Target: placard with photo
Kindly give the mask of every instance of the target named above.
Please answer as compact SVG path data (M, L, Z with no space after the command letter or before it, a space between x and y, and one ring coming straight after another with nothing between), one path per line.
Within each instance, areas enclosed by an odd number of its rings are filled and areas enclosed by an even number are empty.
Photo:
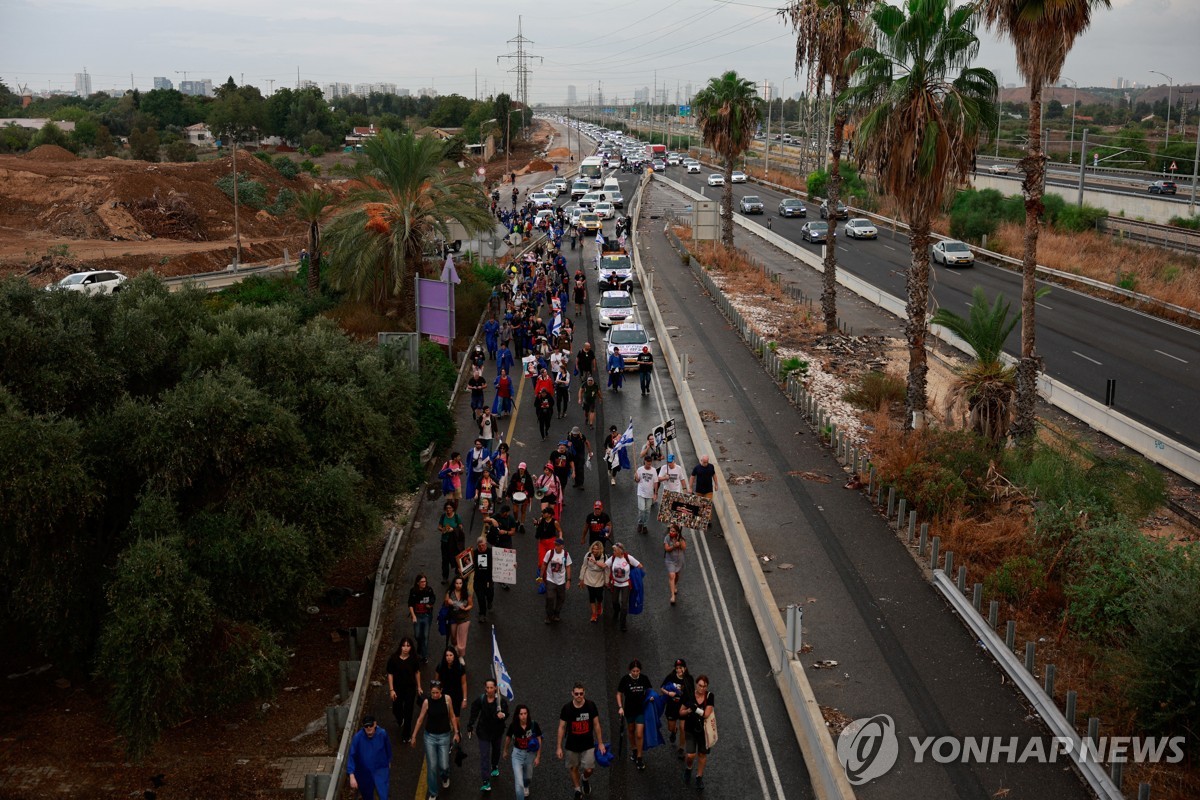
M713 509L711 500L697 494L664 490L660 502L658 520L666 524L677 524L684 528L705 530L710 523Z

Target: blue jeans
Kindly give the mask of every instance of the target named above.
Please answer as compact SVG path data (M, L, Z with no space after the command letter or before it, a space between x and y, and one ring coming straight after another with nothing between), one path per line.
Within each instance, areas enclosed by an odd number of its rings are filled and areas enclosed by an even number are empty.
M418 614L413 624L413 635L416 642L417 654L422 660L428 660L428 640L432 619L432 613L427 614Z
M643 371L639 373L641 391L648 394L650 391L652 372L650 371Z
M448 776L450 769L450 747L453 735L451 731L443 734L430 734L427 730L424 735L424 743L427 766L427 776L428 794L435 797L440 790L440 779L444 776Z
M533 775L535 754L525 750L514 747L511 756L511 761L514 773L515 795L515 800L524 800L525 790L529 788Z
M638 509L637 525L642 526L646 526L650 518L653 502L653 498L639 496L637 497Z

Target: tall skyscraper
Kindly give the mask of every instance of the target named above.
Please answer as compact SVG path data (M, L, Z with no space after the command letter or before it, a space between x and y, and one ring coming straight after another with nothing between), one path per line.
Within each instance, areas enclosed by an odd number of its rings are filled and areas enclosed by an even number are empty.
M80 97L89 97L92 93L92 86L91 77L85 69L83 73L75 73L75 94Z
M567 105L572 106L577 105L577 87L574 85L567 85Z
M170 90L174 88L171 80L165 77L154 77L153 82L153 88L156 90Z

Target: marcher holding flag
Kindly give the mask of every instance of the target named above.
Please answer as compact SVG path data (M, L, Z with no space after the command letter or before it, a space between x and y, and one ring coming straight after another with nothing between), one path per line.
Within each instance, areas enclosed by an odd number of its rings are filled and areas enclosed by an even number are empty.
M634 442L633 421L631 417L626 430L623 434L618 435L616 426L611 426L604 443L605 451L605 459L610 472L610 483L616 485L616 474L623 469L631 469L631 464L628 453L628 447Z

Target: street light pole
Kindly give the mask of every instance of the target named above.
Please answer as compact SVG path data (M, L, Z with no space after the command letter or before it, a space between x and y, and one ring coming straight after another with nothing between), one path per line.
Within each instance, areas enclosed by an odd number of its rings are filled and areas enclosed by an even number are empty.
M1168 103L1166 119L1166 134L1164 144L1164 151L1169 145L1169 139L1171 115L1171 108L1173 97L1173 78L1161 72L1154 70L1150 70L1151 73L1160 75L1168 79L1169 85Z
M772 113L770 93L769 89L770 87L769 80L764 80L764 95L767 101L767 106L768 114L767 118L766 137L764 141L764 149L765 153L764 162L764 179L769 173L769 155L771 140L771 121Z
M1073 163L1073 146L1074 140L1075 120L1077 101L1077 94L1078 86L1077 82L1063 75L1062 79L1072 83L1074 88L1073 96L1072 109L1071 128L1069 150L1069 163Z

